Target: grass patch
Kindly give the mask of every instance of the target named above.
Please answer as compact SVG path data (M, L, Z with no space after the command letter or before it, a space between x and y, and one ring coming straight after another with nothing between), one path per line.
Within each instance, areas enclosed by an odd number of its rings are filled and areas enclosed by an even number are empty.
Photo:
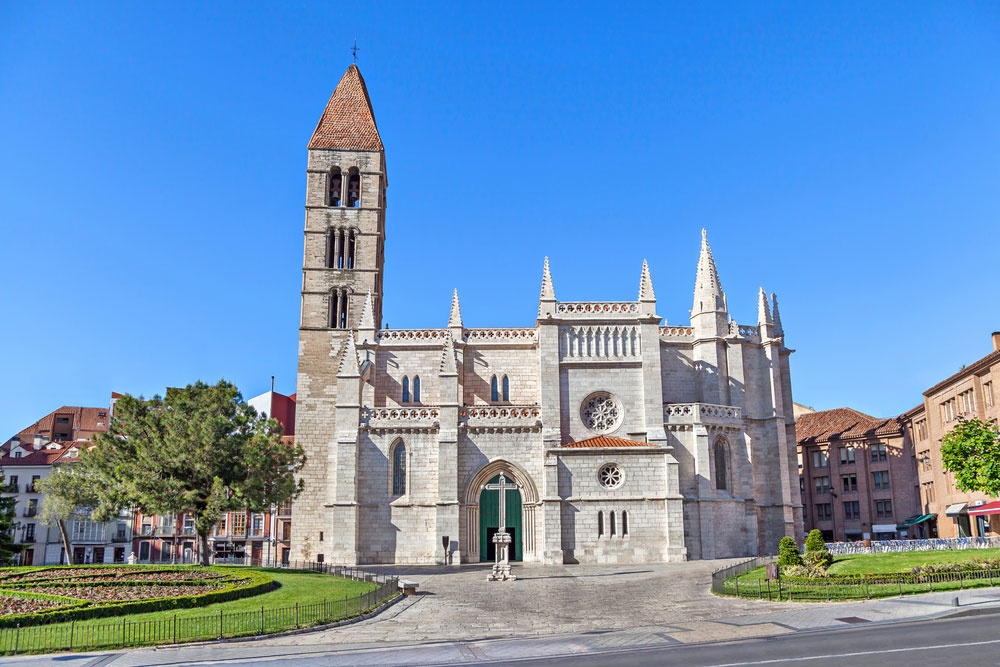
M278 587L259 595L191 608L182 608L125 615L114 618L98 618L15 629L0 630L0 654L81 650L213 640L223 637L251 636L326 623L357 615L397 594L397 590L388 587L376 592L376 583L351 580L311 571L216 566L212 569L229 570L236 576L253 571L277 581Z
M992 571L939 572L914 575L910 572L917 567L1000 558L1000 549L976 549L972 550L928 551L839 556L828 570L828 576L811 579L802 577L783 577L780 582L766 582L766 568L760 567L728 580L724 583L723 594L749 598L814 601L863 599L990 586L1000 583L1000 572Z

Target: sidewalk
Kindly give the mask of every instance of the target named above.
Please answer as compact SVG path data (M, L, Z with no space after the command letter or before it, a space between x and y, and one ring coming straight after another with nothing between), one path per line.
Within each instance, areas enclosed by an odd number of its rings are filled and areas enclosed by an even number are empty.
M324 656L323 664L346 665L469 662L587 653L625 647L659 646L742 639L861 624L923 619L958 613L1000 612L1000 587L843 603L774 603L715 597L709 591L711 572L729 563L720 561L620 566L518 566L516 582L485 582L487 567L381 567L420 583L420 594L400 601L376 617L349 626L256 640L155 649L5 658L4 665L86 665L102 654L101 667L132 667L208 661L248 661L252 659ZM960 607L951 606L957 596Z

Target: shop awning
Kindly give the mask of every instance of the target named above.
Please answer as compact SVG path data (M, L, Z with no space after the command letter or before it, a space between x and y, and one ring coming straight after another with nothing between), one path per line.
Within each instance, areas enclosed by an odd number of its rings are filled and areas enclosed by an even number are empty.
M961 514L965 514L969 513L966 510L968 503L956 503L948 506L945 511L945 515L951 517L957 516Z
M985 504L970 508L968 514L977 516L996 514L1000 514L1000 501L994 501Z
M896 532L897 528L895 524L876 524L872 526L872 532L879 533L892 533Z
M924 522L935 518L937 514L925 514L921 515L916 515L907 519L903 522L902 527L907 527L919 524Z

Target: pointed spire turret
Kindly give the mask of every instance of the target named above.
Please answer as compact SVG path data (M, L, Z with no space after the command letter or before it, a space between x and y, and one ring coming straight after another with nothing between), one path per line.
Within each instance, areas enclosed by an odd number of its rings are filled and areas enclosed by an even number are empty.
M707 231L703 228L700 253L697 267L691 321L697 339L726 337L729 331L729 319L726 297L722 289L716 266L707 238Z
M358 328L358 340L364 342L373 341L375 334L374 311L371 291L369 290L366 294L359 319Z
M463 324L461 315L458 291L454 289L451 303L451 307L448 324L448 328L462 328Z
M726 312L726 303L716 266L707 238L707 231L703 228L701 247L697 270L692 314L696 314L708 312Z
M363 78L356 64L351 64L333 92L308 144L309 149L385 151L378 131L369 95Z
M543 266L543 274L538 313L538 317L540 318L553 313L556 300L553 284L551 276L548 257L545 256ZM546 310L545 306L546 304L550 304Z
M775 293L771 293L772 309L772 313L774 329L774 336L783 336L783 328L780 317L777 297Z
M655 295L651 279L647 261L646 259L643 260L642 271L640 280L639 297L639 301L655 301Z
M353 333L349 332L347 339L344 345L341 361L338 368L337 378L360 377L360 366L355 342Z

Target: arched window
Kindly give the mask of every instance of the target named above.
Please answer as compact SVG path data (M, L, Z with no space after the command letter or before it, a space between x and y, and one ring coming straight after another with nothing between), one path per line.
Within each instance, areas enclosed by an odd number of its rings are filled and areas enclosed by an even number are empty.
M616 529L615 512L611 510L610 515L610 536L614 537L616 534Z
M490 384L491 388L491 402L498 402L499 400L498 380L496 376L492 376Z
M337 233L337 245L336 268L343 269L345 265L345 249L346 243L345 234L345 230L339 229Z
M342 175L339 167L332 168L328 179L327 202L327 206L337 207L341 206L342 188Z
M346 289L331 291L329 300L330 328L341 329L347 329L349 300L349 295Z
M406 449L405 445L402 441L398 441L394 446L391 453L392 469L391 473L392 485L392 495L397 496L405 495L406 491Z
M628 536L629 532L628 519L628 512L624 510L621 513L622 537Z
M413 392L412 394L413 402L418 403L421 401L420 394L421 382L419 376L415 376L413 379Z
M355 264L356 240L356 231L352 229L347 232L347 236L346 243L347 241L345 269L353 269Z
M506 402L510 401L510 394L509 387L510 385L508 376L504 375L502 379L502 400Z
M408 376L404 376L402 382L402 402L406 403L410 402L410 382Z
M604 515L603 511L598 511L598 536L599 538L604 536Z
M728 456L726 442L723 438L719 438L714 445L715 482L717 490L728 490L728 467L727 462Z
M347 206L352 208L360 206L360 175L356 168L351 168L348 175L348 183Z

